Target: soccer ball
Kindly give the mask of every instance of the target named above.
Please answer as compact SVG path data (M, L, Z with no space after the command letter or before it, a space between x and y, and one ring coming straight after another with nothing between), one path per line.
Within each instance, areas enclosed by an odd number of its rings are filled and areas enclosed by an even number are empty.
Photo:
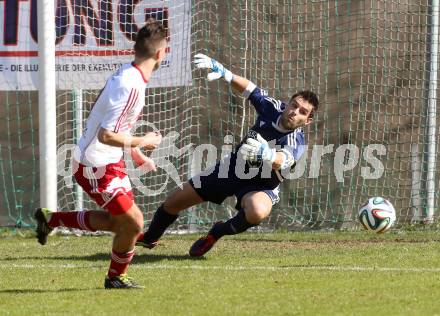
M381 197L371 197L365 204L360 207L358 217L360 222L366 230L371 231L378 233L383 233L391 228L396 220L396 213L394 208L392 204L387 200Z

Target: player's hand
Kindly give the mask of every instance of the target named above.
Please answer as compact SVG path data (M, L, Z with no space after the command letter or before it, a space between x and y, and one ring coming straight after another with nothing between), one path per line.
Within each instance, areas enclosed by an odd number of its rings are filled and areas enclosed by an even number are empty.
M160 144L162 140L162 136L160 132L148 132L143 136L143 140L140 145L141 148L144 148L148 150L153 150L157 148Z
M130 154L132 158L132 159L136 166L146 173L152 171L157 171L155 162L150 158L144 155L138 147L136 147L131 149Z
M203 54L196 54L194 57L194 61L196 68L201 69L208 69L213 70L207 76L208 81L216 80L223 77L229 84L233 77L232 72L225 68L222 64L215 60Z
M266 161L272 163L275 161L276 155L276 150L269 147L269 145L265 139L261 135L257 133L256 139L251 138L247 138L246 142L241 146L239 151L242 157L246 160L252 162Z

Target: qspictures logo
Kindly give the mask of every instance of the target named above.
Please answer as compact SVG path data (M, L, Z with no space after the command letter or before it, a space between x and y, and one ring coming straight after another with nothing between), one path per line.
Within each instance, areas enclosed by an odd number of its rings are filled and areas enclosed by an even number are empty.
M134 187L147 196L154 196L162 193L170 181L174 182L177 186L182 187L183 183L182 176L172 161L184 157L188 157L190 176L196 186L200 183L200 177L208 175L213 172L213 167L217 161L221 161L219 176L224 178L228 177L230 159L234 154L233 135L225 135L224 144L218 148L211 144L200 144L196 146L190 143L178 148L180 134L172 131L163 136L161 144L148 156L154 161L156 168L161 170L166 174L166 178L159 188L154 189L142 180L147 172L142 166L136 166L129 155L130 147L127 143L123 151L123 157L127 166L126 171ZM314 144L311 148L310 162L307 155L310 151L307 145L303 147L304 154L293 169L288 168L280 171L284 179L294 180L304 177L309 179L318 178L321 174L323 157L333 155L333 174L337 182L343 183L345 175L359 166L361 162L360 175L363 179L369 180L380 179L384 172L384 166L379 157L387 154L386 147L382 144L370 144L361 149L353 144L344 144L337 147L333 144L323 145ZM57 157L57 171L59 176L63 177L64 183L67 187L72 187L73 183L72 176L77 170L77 166L74 162L74 157L82 156L87 160L87 153L81 153L75 144L67 144L58 148ZM251 179L255 177L268 178L272 176L272 167L265 163L259 168L246 168L246 162L237 154L234 171L236 176L241 179ZM134 127L134 131L141 129L158 131L154 124L144 121L138 121ZM96 168L84 176L98 179L105 174L105 166ZM271 147L276 148L272 141L268 143Z

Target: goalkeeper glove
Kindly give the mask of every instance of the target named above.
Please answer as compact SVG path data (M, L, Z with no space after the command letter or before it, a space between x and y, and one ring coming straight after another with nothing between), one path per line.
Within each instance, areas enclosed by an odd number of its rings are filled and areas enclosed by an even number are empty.
M233 76L232 72L225 68L222 64L215 60L203 54L196 54L194 57L194 62L196 67L200 69L211 69L212 71L207 76L208 81L216 80L222 77L229 83L232 81Z
M252 138L247 138L246 142L240 147L240 153L243 158L244 159L252 163L256 163L259 162L264 161L268 162L272 164L275 160L276 156L276 150L269 147L269 145L265 139L261 135L257 133L256 139Z

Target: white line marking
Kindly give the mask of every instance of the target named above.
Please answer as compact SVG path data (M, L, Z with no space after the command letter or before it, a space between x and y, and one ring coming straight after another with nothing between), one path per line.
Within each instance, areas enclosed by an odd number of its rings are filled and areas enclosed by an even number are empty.
M134 264L129 268L134 269L163 270L214 270L237 271L251 271L255 270L274 271L289 271L291 272L309 270L346 271L352 271L363 272L365 271L372 272L440 272L440 268L409 268L387 267L374 267L352 266L271 266L221 266L199 265L187 265L183 266L169 265L162 265L154 264L150 265L144 264ZM39 265L29 264L8 264L0 263L0 269L83 269L98 269L107 268L107 265L89 265L67 264L43 264Z

